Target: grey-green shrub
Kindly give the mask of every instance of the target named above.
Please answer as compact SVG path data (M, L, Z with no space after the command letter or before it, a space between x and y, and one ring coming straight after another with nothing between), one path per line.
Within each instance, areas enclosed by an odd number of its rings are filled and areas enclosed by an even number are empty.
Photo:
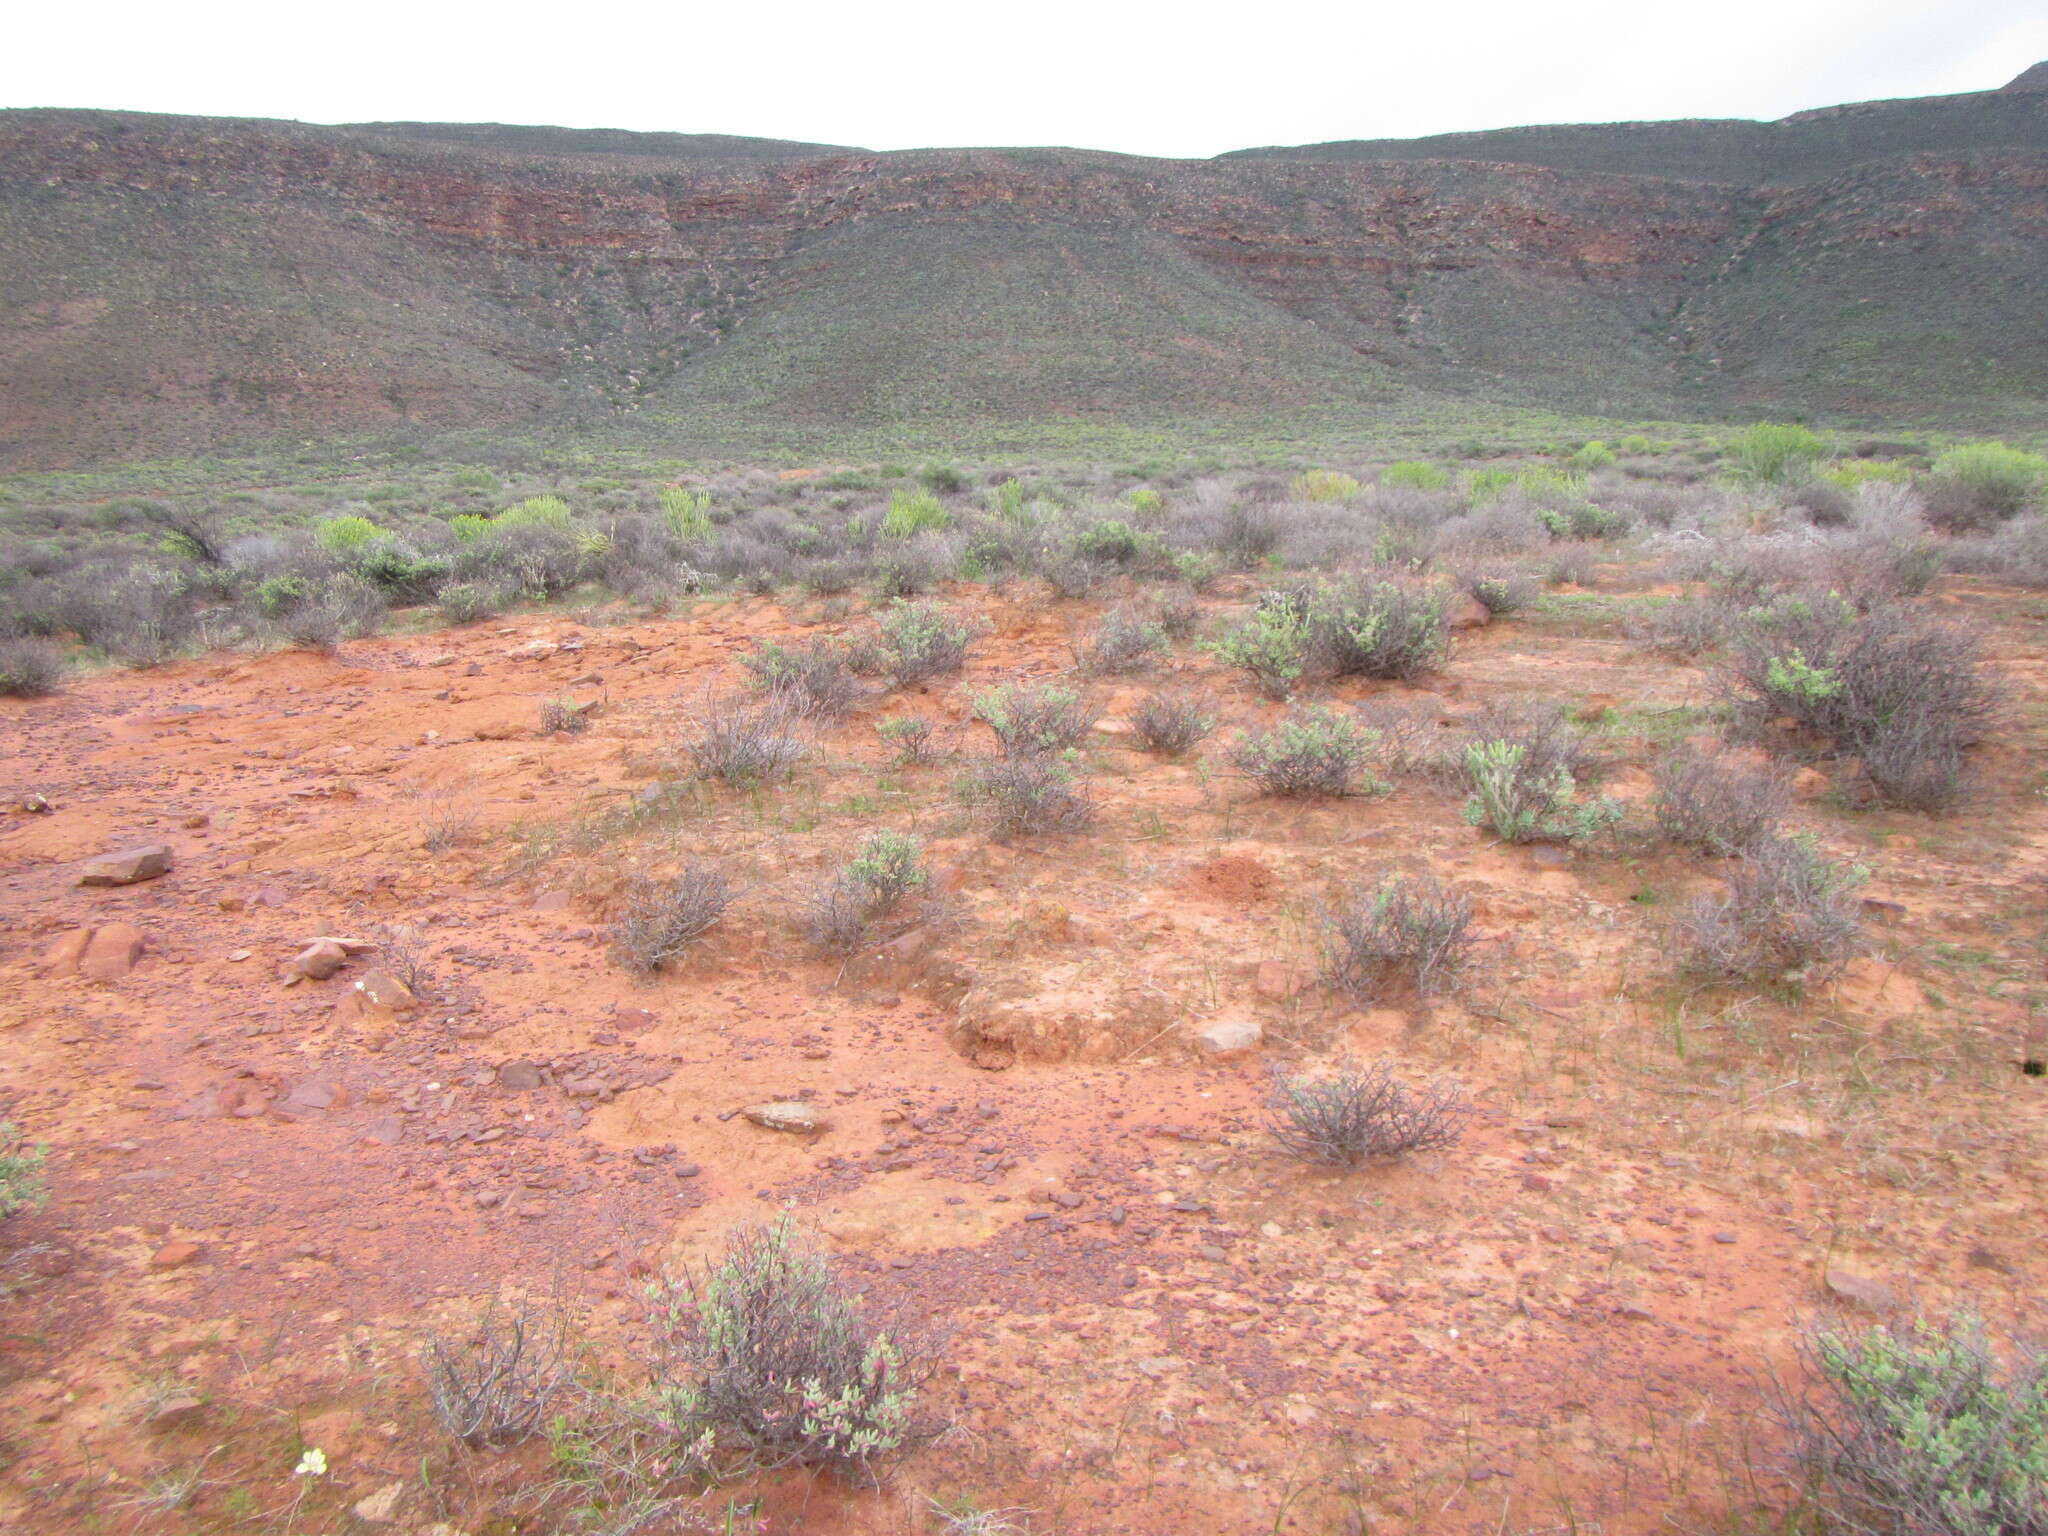
M1809 1335L1804 1352L1813 1383L1790 1404L1799 1453L1831 1528L1931 1536L2039 1536L2048 1530L2048 1358L2036 1346L2015 1346L2001 1361L1976 1318L1964 1316L1949 1321L1843 1331L1824 1329Z

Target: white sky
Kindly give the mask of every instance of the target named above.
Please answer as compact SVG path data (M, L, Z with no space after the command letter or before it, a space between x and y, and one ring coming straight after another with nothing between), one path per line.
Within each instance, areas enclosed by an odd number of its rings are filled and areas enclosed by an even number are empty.
M2048 54L2048 13L2039 0L1730 0L1706 7L1647 0L1472 0L1463 5L1285 0L1234 6L1066 1L995 6L967 3L593 4L294 3L290 0L31 4L15 11L0 66L0 106L77 106L331 122L374 120L484 121L744 134L891 149L926 146L1067 145L1169 156L1202 156L1232 148L1545 123L1696 117L1771 117L1836 102L1994 88Z

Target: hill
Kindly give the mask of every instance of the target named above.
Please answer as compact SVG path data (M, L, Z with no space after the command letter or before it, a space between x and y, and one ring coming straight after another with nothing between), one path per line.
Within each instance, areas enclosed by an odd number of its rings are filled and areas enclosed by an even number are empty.
M273 436L577 422L706 448L741 437L923 422L985 437L1019 423L1138 422L1310 410L1355 414L1460 397L1583 412L1701 417L1768 412L1991 427L2039 425L2048 412L2048 100L2032 70L2005 91L1834 108L1770 124L1707 122L1551 128L1235 153L1209 161L1170 161L1074 150L870 151L718 136L488 125L364 124L338 127L65 110L0 112L0 466L45 467L145 454L198 452Z

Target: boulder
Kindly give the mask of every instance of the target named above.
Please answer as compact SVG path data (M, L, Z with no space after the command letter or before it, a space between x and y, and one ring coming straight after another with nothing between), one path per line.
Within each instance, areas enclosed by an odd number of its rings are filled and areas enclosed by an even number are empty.
M339 944L329 939L315 939L286 966L285 983L288 987L302 980L325 980L339 971L346 962L348 952Z
M99 856L87 862L79 876L78 885L93 887L123 886L158 877L169 871L173 862L172 850L163 844L150 844Z
M1196 1031L1194 1038L1197 1049L1211 1059L1228 1059L1244 1055L1256 1050L1262 1041L1263 1027L1257 1020L1246 1018L1232 1018L1212 1021Z
M1449 629L1461 630L1485 627L1491 622L1492 611L1470 593L1462 592L1451 600L1446 610L1446 619Z
M39 962L39 970L45 977L73 976L78 973L80 963L91 941L94 931L92 927L81 927L63 933L45 948Z
M89 980L105 983L126 976L140 958L144 948L146 936L140 928L128 923L111 923L95 929L77 964L77 974Z

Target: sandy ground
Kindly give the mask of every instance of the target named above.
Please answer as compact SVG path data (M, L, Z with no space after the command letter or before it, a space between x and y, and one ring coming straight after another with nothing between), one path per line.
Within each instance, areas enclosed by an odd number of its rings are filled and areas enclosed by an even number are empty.
M908 710L942 721L956 750L988 751L967 695L998 680L1054 676L1098 607L968 589L953 597L992 623L963 678L877 698L780 787L652 798L676 713L743 678L737 659L755 639L850 628L858 620L747 599L652 623L556 614L350 643L336 655L221 656L79 682L57 699L0 704L0 1109L50 1150L50 1204L8 1224L9 1321L0 1351L0 1531L355 1530L355 1501L403 1481L391 1529L515 1532L545 1451L454 1452L419 1405L418 1342L499 1289L566 1292L614 1367L632 1359L641 1274L712 1252L729 1225L792 1206L878 1305L945 1332L945 1366L924 1399L942 1432L871 1493L788 1475L748 1490L771 1533L937 1531L928 1498L1010 1509L1034 1533L1712 1531L1781 1496L1782 1439L1764 1404L1803 1323L1967 1304L2002 1327L2027 1320L2048 1269L2042 1057L2043 614L2033 598L1973 588L1933 599L1987 623L2016 697L1981 806L1944 821L1858 810L1811 778L1796 822L1870 870L1872 953L1801 1000L1695 988L1672 973L1670 915L1716 877L1711 861L1648 845L1566 855L1493 844L1437 788L1306 806L1260 798L1223 763L1229 729L1180 764L1135 752L1118 717L1147 679L1100 687L1106 725L1086 752L1098 823L1082 835L991 845L953 795L957 763L898 769L872 724ZM1495 696L1556 696L1602 717L1616 795L1640 795L1644 760L1706 700L1705 675L1637 651L1604 623L1529 618L1469 632L1428 689L1346 686L1340 700L1396 691L1457 719ZM1313 981L1315 904L1350 882L1428 866L1475 896L1484 937L1465 985L1428 1005L1355 1011ZM1475 1117L1455 1148L1342 1176L1280 1157L1261 1128L1268 1071L1345 1050L1464 1088ZM903 938L849 963L811 953L793 923L802 898L878 824L925 836L942 895ZM713 855L745 892L684 968L648 983L612 962L605 933L624 873ZM380 1004L385 952L358 953L331 979L284 985L286 963L316 935L386 940L414 928L424 972L416 1007ZM43 963L71 930L125 923L145 936L133 969L101 983ZM169 874L128 887L80 888L83 860L155 841L175 852ZM1185 645L1167 669L1218 689L1234 722L1274 711ZM806 1099L826 1123L810 1137L763 1130L734 1111L771 1099ZM1259 1051L1206 1060L1194 1031L1239 1016L1264 1026ZM587 734L541 735L541 699L599 700ZM152 1505L151 1478L199 1466L188 1507ZM432 852L422 829L454 812L475 825ZM313 1445L328 1475L291 1476Z

